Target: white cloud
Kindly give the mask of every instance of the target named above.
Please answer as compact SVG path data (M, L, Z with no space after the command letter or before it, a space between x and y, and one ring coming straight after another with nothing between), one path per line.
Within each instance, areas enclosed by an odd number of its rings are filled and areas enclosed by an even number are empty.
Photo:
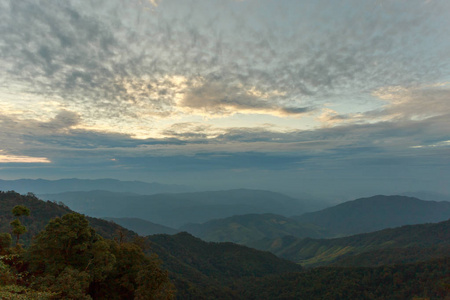
M51 162L48 158L42 157L38 157L20 156L7 154L3 154L3 150L0 150L0 163L51 163Z

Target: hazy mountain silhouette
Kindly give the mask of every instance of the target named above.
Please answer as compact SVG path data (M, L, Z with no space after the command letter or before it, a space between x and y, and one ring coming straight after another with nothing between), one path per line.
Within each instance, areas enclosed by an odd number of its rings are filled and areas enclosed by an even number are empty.
M440 193L428 191L418 191L414 192L407 192L400 194L403 196L413 197L424 200L433 201L450 201L450 195L448 195Z
M343 236L374 231L386 228L395 227L412 224L417 224L447 220L450 216L450 202L446 202L426 201L415 198L403 196L387 196L379 195L350 201L319 211L305 214L292 218L305 223L311 223L328 230L331 234Z
M137 233L142 236L157 234L175 234L179 232L179 230L145 220L137 218L102 218L108 221L111 221L117 224L133 231Z
M237 189L237 190L163 194L151 195L135 195L102 191L80 192L71 192L42 195L43 199L61 201L76 211L95 217L133 217L143 219L170 227L176 228L188 223L201 223L214 219L252 213L272 213L284 215L290 215L304 212L302 203L298 200L279 193L259 190Z
M123 181L112 179L98 179L94 180L86 179L79 179L74 178L70 179L50 180L38 179L0 180L0 190L13 190L19 193L23 193L32 192L36 194L40 194L59 193L73 191L83 191L102 190L114 192L123 192L141 194L151 194L175 192L185 192L193 190L185 186L164 184L154 182L150 183L137 181Z

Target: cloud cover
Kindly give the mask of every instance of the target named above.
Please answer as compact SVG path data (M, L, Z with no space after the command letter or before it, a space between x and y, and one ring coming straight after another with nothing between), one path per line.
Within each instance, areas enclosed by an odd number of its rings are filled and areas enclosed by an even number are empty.
M353 176L368 166L388 166L384 175L392 174L391 165L405 170L411 167L433 170L433 166L447 166L450 136L449 127L450 22L448 16L450 5L447 1L271 1L134 1L105 0L95 1L11 1L0 1L0 106L0 136L2 155L19 158L32 157L53 162L45 174L61 174L54 169L68 170L96 168L97 175L112 172L118 176L154 176L155 172L199 171L240 170L246 172L284 171L302 176L316 170L347 170ZM15 168L8 163L7 173Z

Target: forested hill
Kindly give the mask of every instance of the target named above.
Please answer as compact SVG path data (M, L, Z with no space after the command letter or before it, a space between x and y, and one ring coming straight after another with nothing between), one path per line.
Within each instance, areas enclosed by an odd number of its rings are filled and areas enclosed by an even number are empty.
M10 222L15 218L11 213L12 208L17 205L24 205L31 210L30 216L23 218L22 222L27 228L27 232L21 236L22 242L28 245L33 237L37 235L45 226L50 220L56 217L60 217L68 213L72 213L74 211L63 205L48 201L43 201L39 199L33 194L22 195L13 191L5 192L0 192L0 232L10 232L11 230ZM106 238L114 238L119 230L131 238L137 234L112 222L96 218L87 217L90 223L100 235Z
M181 233L173 236L167 235L156 235L147 237L148 244L146 250L148 254L156 253L162 261L164 266L168 271L178 290L177 294L179 299L241 299L234 285L236 281L246 278L253 278L302 270L299 265L277 257L269 252L265 252L230 243L207 243L186 233ZM11 211L15 205L26 205L31 211L30 216L21 218L29 230L27 237L21 236L20 240L29 242L30 238L45 228L50 219L73 213L70 209L52 202L47 202L40 200L32 194L23 195L13 192L0 192L0 231L5 232L10 232L10 222L13 218ZM125 240L131 240L136 236L134 232L129 231L114 223L99 219L88 218L90 225L104 237L119 237L119 230L125 236Z
M248 214L233 216L228 218L213 220L200 224L188 224L180 228L190 233L207 241L222 242L232 242L245 245L250 245L257 241L265 238L270 239L279 238L288 235L299 237L321 238L327 236L327 232L314 224L306 224L296 220L279 215L273 214Z
M403 196L384 196L380 195L367 198L363 198L343 203L320 211L307 213L293 218L297 220L306 223L311 223L328 230L333 234L342 236L368 232L405 225L420 224L431 222L438 222L446 220L450 217L450 202L446 202L426 201L415 198Z
M252 300L267 299L275 300L300 299L304 300L315 299L349 299L382 300L390 299L401 300L409 299L414 300L440 300L449 299L450 295L450 257L440 259L410 264L403 264L373 268L326 267L316 268L305 272L276 275L239 282L241 291L240 299Z
M287 259L311 266L329 264L345 258L350 259L351 256L358 255L360 260L364 260L362 256L368 251L372 257L378 255L379 262L382 262L382 257L390 260L395 263L404 262L403 260L418 261L437 256L444 256L450 253L450 219L444 222L415 225L409 225L391 229L387 229L375 232L333 239L302 239L289 236L272 240L268 239L259 241L255 246L256 248L267 250Z
M250 278L261 278L270 274L279 274L302 271L302 266L277 257L271 253L257 250L231 243L212 243L205 242L187 233L183 232L175 235L154 235L149 237L151 251L157 253L162 260L165 268L170 271L173 280L179 292L179 299L242 299L234 284L238 281Z

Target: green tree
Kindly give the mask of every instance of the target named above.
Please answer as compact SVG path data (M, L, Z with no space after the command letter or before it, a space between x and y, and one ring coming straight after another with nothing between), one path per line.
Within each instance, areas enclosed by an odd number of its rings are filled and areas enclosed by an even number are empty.
M157 260L146 256L138 244L106 240L99 236L89 224L87 219L83 215L76 213L71 213L51 220L44 230L34 240L31 246L25 255L25 259L29 264L29 269L36 278L34 286L39 289L55 292L64 299L98 299L132 299L139 295L140 299L171 299L173 292L173 287L169 280L167 272L160 269ZM144 281L151 280L151 284Z
M77 213L65 214L62 218L56 218L51 220L43 231L36 237L29 250L26 256L26 260L30 263L30 271L41 279L35 282L39 288L46 287L55 292L61 292L60 296L69 299L81 299L79 295L86 295L88 291L89 285L93 282L103 280L107 273L111 271L115 263L115 258L108 250L108 244L89 225L88 220L82 215ZM70 296L61 278L77 282L82 279L83 284L73 284Z
M88 220L82 215L77 213L71 213L59 218L52 219L45 228L35 239L28 252L28 257L31 269L35 271L48 274L57 275L68 266L81 271L88 271L97 267L105 270L109 270L115 262L113 256L103 257L99 254L108 246L102 244L103 238L97 234L93 228L89 226Z
M174 294L175 292L174 287L168 279L168 272L159 268L156 260L151 260L139 271L137 275L136 280L138 287L135 293L135 300L169 300L174 298Z
M103 281L92 284L90 293L94 299L169 299L174 298L174 287L169 279L167 271L161 269L156 255L150 257L145 254L142 249L142 241L139 239L132 242L121 242L108 240L111 252L116 258L116 264L114 268Z
M6 254L8 250L11 246L12 238L10 234L8 233L0 233L0 255Z
M12 232L16 237L16 246L20 245L19 244L19 240L20 236L21 235L27 232L27 228L21 223L20 218L23 216L28 216L30 215L30 211L26 206L22 205L15 205L12 210L12 214L17 217L16 219L9 223L12 227Z
M14 216L18 217L25 216L29 216L30 214L30 209L23 205L17 205L13 207L12 212Z

